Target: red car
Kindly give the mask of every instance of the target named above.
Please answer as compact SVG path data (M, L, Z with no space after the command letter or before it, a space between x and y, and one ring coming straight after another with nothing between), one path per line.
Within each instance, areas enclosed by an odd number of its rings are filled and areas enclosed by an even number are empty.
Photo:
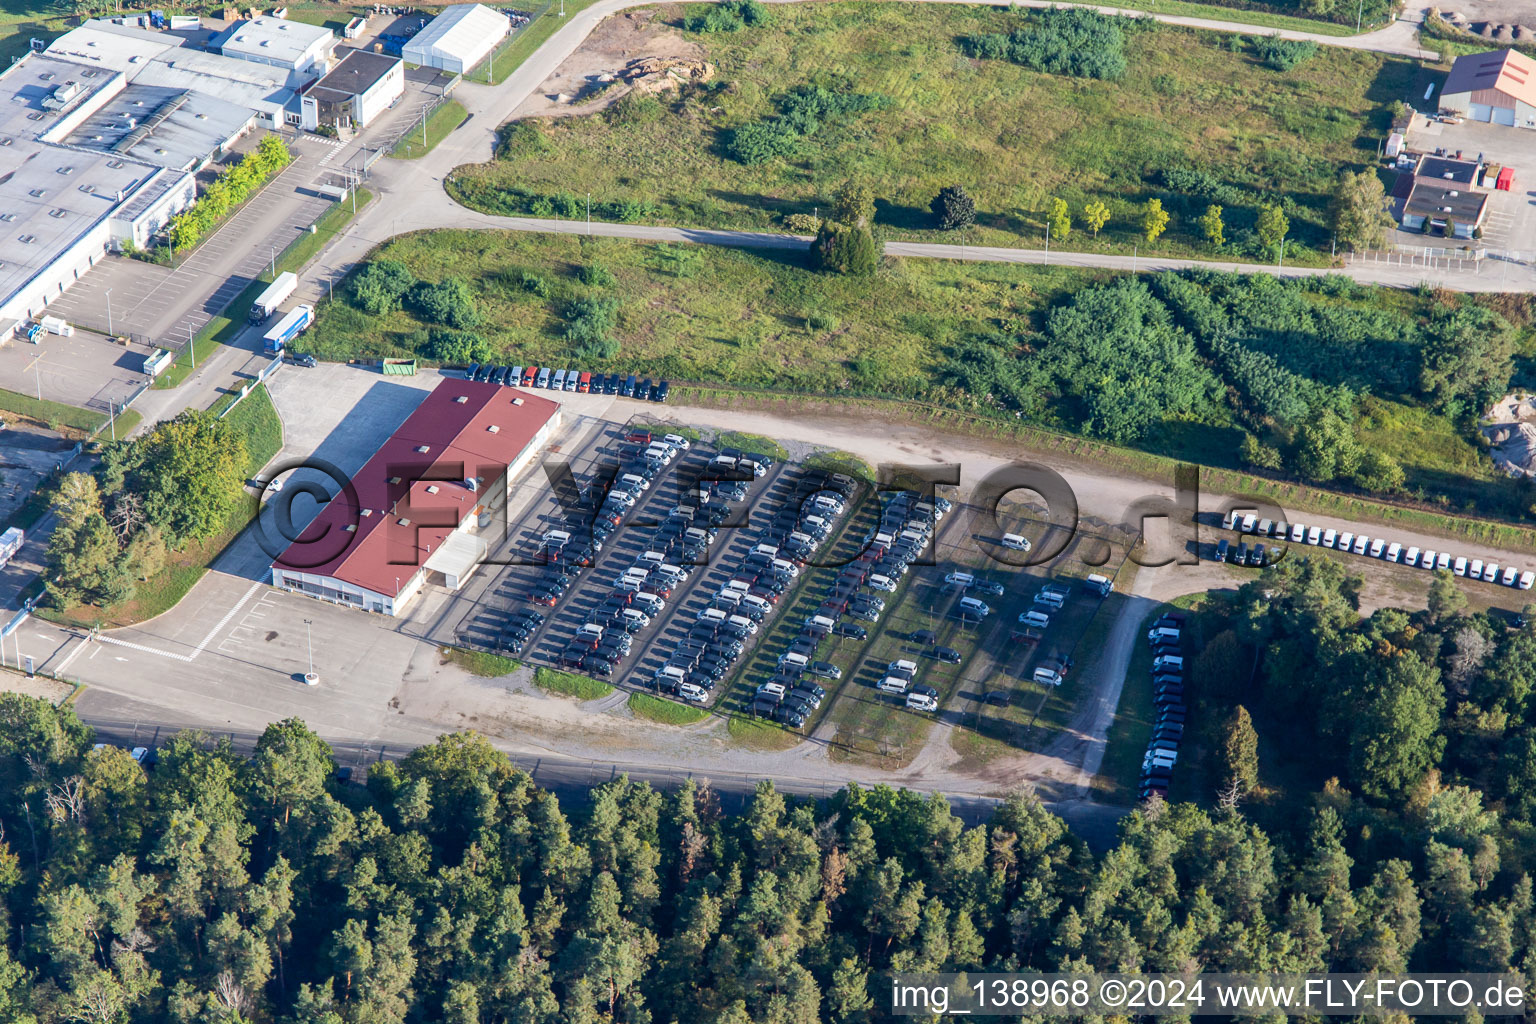
M624 440L631 443L649 445L652 440L652 435L650 431L643 430L629 431L625 436Z
M582 372L578 380L577 393L589 393L591 389L591 380L592 376L590 372Z
M521 379L521 385L525 387L532 387L537 377L539 368L534 366L525 367Z

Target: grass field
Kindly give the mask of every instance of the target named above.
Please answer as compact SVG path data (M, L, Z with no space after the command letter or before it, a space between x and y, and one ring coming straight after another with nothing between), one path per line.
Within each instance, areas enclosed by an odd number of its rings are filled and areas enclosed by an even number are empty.
M585 676L541 667L535 670L533 681L535 685L546 692L572 697L585 701L605 697L613 692L613 687L598 680Z
M520 667L520 662L507 657L491 653L449 646L440 649L444 664L452 663L475 675L490 678L494 678L510 674Z
M417 159L426 155L461 123L467 115L466 109L455 100L448 100L436 108L426 119L425 144L420 130L405 133L389 153L390 157L398 159Z
M709 714L705 709L687 705L653 695L635 692L630 695L627 702L631 711L637 716L664 724L678 726L694 724L707 718Z
M534 196L591 190L594 201L652 200L657 223L783 230L787 217L825 211L836 186L850 175L869 185L877 198L876 233L906 239L954 238L932 230L927 206L940 188L959 182L977 199L978 224L966 235L974 245L1037 245L1043 241L1045 208L1051 196L1067 200L1076 218L1087 201L1105 201L1112 217L1096 240L1081 229L1052 245L1128 253L1141 238L1138 205L1162 195L1175 220L1155 248L1169 254L1211 256L1194 222L1208 200L1185 202L1157 185L1158 170L1199 167L1253 200L1226 203L1228 252L1244 253L1261 194L1283 194L1295 202L1288 260L1317 263L1329 246L1326 199L1340 168L1373 162L1393 101L1410 97L1421 75L1414 62L1327 47L1288 73L1271 70L1246 49L1232 50L1232 36L1164 27L1129 34L1125 79L1109 83L1042 74L1002 61L971 61L958 50L956 37L1011 28L1027 15L979 6L848 2L774 7L769 27L690 37L720 69L715 80L667 103L620 103L611 113L554 120L515 134L503 160L457 172L450 186L463 201L493 213L526 213ZM777 96L806 83L888 96L890 109L828 124L788 159L745 167L723 154L728 131L773 113Z
M11 413L37 421L55 430L90 434L107 421L106 414L34 397L11 391L0 389L0 413Z
M668 245L511 232L444 231L401 236L378 248L373 258L399 259L421 278L463 277L476 292L481 321L474 331L490 341L504 362L555 366L577 360L579 348L563 338L563 309L579 298L618 297L620 354L612 359L583 359L584 368L754 387L910 397L929 391L931 376L947 347L996 323L1030 324L1049 303L1097 277L1077 271L992 264L963 266L927 261L899 261L869 282L814 273L800 253L694 248L689 269L680 275ZM316 327L303 337L306 349L325 359L424 356L425 324L404 311L377 317L365 315L340 298L322 306ZM576 277L579 267L601 265L615 279L611 286L587 286ZM550 293L543 298L523 283L524 272L540 280Z

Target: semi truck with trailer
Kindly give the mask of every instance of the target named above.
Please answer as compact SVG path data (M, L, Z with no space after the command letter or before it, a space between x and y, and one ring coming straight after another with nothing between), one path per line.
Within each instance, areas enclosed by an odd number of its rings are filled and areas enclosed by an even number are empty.
M314 315L313 307L306 305L300 305L291 310L274 326L266 332L263 338L263 352L269 356L274 356L282 352L291 341L299 335L312 323Z
M296 275L291 272L284 272L276 277L272 283L257 298L250 309L248 319L251 324L260 324L265 322L277 311L281 304L293 295L297 285Z

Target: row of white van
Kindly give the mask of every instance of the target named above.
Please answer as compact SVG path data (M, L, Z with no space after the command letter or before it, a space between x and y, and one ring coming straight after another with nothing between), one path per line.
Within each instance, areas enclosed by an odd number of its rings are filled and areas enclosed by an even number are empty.
M1402 544L1382 538L1317 526L1277 523L1250 513L1240 520L1230 512L1223 526L1245 533L1277 537L1299 543L1358 554L1428 570L1448 569L1456 575L1525 590L1536 586L1536 571L1522 571L1516 566L1501 566L1496 562L1468 558Z

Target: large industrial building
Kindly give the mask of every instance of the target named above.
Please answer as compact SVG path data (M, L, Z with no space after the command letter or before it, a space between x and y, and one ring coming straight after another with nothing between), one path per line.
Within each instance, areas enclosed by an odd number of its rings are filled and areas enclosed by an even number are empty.
M392 616L399 616L426 583L433 582L457 591L500 538L501 519L518 477L529 468L558 423L559 403L514 388L449 378L440 383L352 478L349 486L330 500L272 567L272 586L350 607Z
M1440 99L1440 110L1474 120L1510 126L1536 128L1536 60L1512 48L1458 57L1443 87Z
M215 40L219 53L194 45L192 33L148 29L143 18L93 19L53 41L45 51L27 54L0 73L0 338L37 315L111 249L128 243L141 248L196 197L194 175L252 129L298 126L302 116L299 88L325 74L335 37L326 29L265 17L238 23ZM378 102L368 92L364 104Z
M466 73L487 57L510 32L510 22L507 16L481 4L456 4L446 8L404 46L402 55L407 62L456 74Z
M214 40L210 45L218 48L223 56L280 69L287 73L287 84L297 86L324 72L328 64L336 39L329 29L267 15L237 23Z

